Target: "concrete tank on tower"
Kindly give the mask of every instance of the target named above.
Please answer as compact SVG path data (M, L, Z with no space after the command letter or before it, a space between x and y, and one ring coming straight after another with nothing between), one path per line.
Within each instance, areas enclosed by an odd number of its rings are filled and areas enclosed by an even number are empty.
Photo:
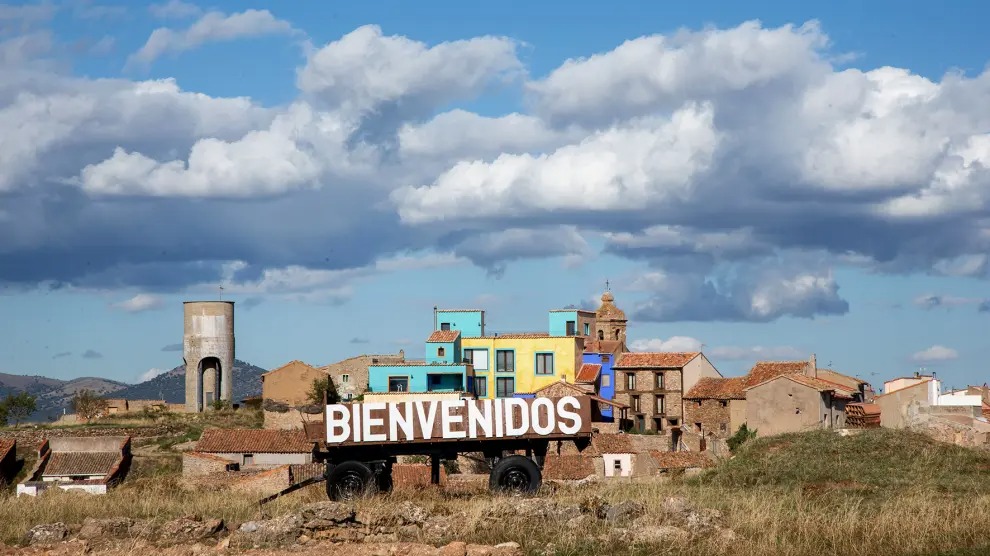
M195 301L184 303L184 328L183 347L186 372L185 381L185 403L187 412L199 412L212 407L216 400L224 400L232 403L233 391L232 381L235 352L234 319L234 301Z

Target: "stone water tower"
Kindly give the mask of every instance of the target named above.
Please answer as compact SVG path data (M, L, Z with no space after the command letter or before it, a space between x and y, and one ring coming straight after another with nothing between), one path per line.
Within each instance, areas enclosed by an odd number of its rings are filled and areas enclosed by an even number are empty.
M184 303L184 329L183 346L185 369L185 403L187 412L199 412L212 407L215 400L224 400L233 403L233 386L232 382L235 348L234 323L234 301L196 301Z

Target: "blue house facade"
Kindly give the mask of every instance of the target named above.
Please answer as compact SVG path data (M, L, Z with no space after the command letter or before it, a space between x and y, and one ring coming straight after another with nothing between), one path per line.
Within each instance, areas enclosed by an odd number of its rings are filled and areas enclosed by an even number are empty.
M557 337L568 336L577 336L592 337L595 329L595 312L591 311L575 309L560 309L549 311L549 335Z
M460 332L462 338L479 338L485 336L485 311L472 309L468 310L445 309L443 310L434 308L435 325L433 330L438 331L455 331Z
M608 400L614 400L615 396L615 373L613 369L613 365L616 355L612 353L600 353L593 351L584 351L581 362L589 364L597 364L601 365L601 370L597 382L595 386L595 390L599 396ZM603 419L611 421L613 417L613 407L606 405L602 405L600 409ZM590 348L597 349L598 342L594 342Z

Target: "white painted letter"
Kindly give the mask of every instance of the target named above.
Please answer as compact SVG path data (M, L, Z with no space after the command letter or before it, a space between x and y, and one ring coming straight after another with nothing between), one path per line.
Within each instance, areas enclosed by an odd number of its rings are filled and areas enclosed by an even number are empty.
M583 424L579 413L567 409L568 405L576 410L580 408L580 403L574 396L567 396L558 400L557 405L557 413L559 419L571 420L571 425L566 425L562 422L558 423L561 433L568 435L577 433L581 429Z
M487 439L493 437L493 426L492 403L491 399L480 400L484 411L480 410L476 400L468 402L468 416L469 438L478 438L478 431L479 425Z
M327 423L327 443L332 444L346 441L350 435L349 413L346 406L338 404L327 406L326 425Z
M495 430L495 437L500 438L504 436L504 398L500 398L493 401L494 408Z
M420 400L412 402L416 405L416 410L423 437L423 439L431 439L435 423L438 406L438 402L426 402ZM424 409L424 403L430 403L430 409L428 415Z
M505 432L506 436L520 436L526 433L529 428L529 415L526 400L519 398L507 398L505 401L505 418L506 428ZM518 408L518 413L520 417L520 427L514 426L514 413L513 408Z
M384 425L384 418L372 418L372 412L385 410L386 406L385 402L368 402L362 404L363 434L365 442L382 442L387 440L387 436L384 432L378 433L372 433L372 427Z
M362 442L361 427L361 404L352 404L351 407L352 412L353 436L354 442Z
M456 431L452 430L452 424L457 423L463 423L463 415L453 415L451 410L457 408L464 408L464 400L443 400L441 403L441 433L443 438L465 438L465 432L462 425L461 430Z
M412 405L407 402L401 404L405 409L404 415L400 411L400 403L389 403L390 440L395 441L399 441L398 429L401 429L405 436L405 440L409 441L414 439L414 428L412 412Z
M539 435L548 435L552 433L556 424L555 408L553 402L547 398L536 398L531 405L531 423L534 432ZM540 424L540 407L545 408L546 418L546 426Z

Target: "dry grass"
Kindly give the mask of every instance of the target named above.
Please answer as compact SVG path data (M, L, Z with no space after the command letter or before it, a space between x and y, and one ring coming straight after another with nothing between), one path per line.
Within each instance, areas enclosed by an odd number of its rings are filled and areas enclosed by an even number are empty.
M405 499L430 510L433 514L450 516L447 539L486 544L518 541L529 554L623 554L746 555L753 554L873 556L912 554L986 554L990 549L984 531L990 529L990 473L985 453L932 443L923 437L882 431L852 438L812 434L763 440L746 447L736 458L695 479L616 481L575 488L566 486L544 494L560 504L576 504L593 495L612 503L633 499L646 505L646 520L661 526L666 518L660 508L668 496L685 496L698 506L719 509L740 540L727 544L714 539L696 539L683 546L632 546L616 538L614 526L600 520L571 533L561 524L535 519L485 517L485 511L501 500L485 492L461 493L434 490L398 492L357 502L360 511L386 512ZM53 522L81 523L85 517L125 516L162 520L190 514L222 518L231 524L261 517L253 496L241 494L185 491L177 485L174 467L149 465L118 488L102 497L56 492L36 498L0 499L0 540L16 543L33 524ZM269 516L289 512L305 503L326 499L319 484L267 505Z

